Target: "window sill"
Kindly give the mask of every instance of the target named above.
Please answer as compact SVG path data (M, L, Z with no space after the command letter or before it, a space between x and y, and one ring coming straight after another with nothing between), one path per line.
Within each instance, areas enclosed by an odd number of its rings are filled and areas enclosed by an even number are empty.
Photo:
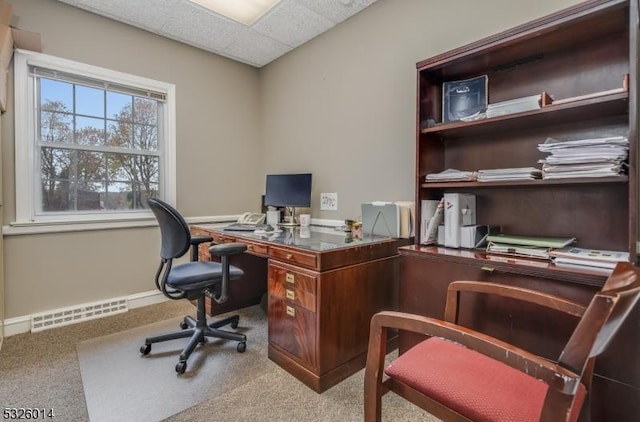
M26 223L12 223L2 228L4 236L12 236L38 234L70 232L136 228L157 226L157 220L145 217L137 220L115 221L68 222ZM222 223L235 222L240 215L227 215L225 216L212 216L194 217L184 218L188 224L212 223Z

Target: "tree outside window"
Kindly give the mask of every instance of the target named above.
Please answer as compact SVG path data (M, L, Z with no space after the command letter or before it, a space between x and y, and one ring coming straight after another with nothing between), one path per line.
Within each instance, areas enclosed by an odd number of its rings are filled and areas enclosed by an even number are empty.
M144 209L148 198L158 196L159 188L158 113L158 101L44 78L40 78L40 165L43 212L122 210Z

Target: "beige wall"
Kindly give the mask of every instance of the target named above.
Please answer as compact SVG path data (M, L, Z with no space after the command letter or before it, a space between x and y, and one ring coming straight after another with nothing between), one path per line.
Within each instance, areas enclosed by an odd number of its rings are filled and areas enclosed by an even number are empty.
M262 69L260 74L262 137L265 149L265 167L267 171L290 170L307 170L313 172L312 216L331 219L354 218L360 216L360 203L375 200L414 200L416 62L578 3L574 0L515 1L511 0L379 0L370 7L333 29ZM338 192L338 211L319 211L319 192Z
M12 24L21 28L41 33L44 53L176 84L177 170L177 206L187 216L227 215L247 210L258 211L264 182L264 172L261 166L262 149L259 136L258 70L250 67L69 6L53 0L9 0L15 9ZM57 234L5 236L5 318L9 318L77 304L154 290L153 278L159 259L159 233L156 227ZM4 225L15 219L13 113L11 109L2 116L4 208ZM230 155L243 158L228 159Z
M357 15L278 60L259 70L146 33L50 0L9 0L14 6L14 25L42 33L45 53L174 83L177 87L178 175L178 206L187 216L220 215L258 208L257 199L263 190L265 172L311 171L314 175L313 216L328 219L357 218L362 201L414 199L415 62L579 2L563 0L516 1L510 0L381 0ZM102 299L153 290L152 277L157 262L157 229L133 229L5 237L6 318ZM13 116L10 111L3 115L5 225L14 218L13 151ZM339 192L339 211L319 211L319 192ZM225 158L231 152L249 153L242 160Z

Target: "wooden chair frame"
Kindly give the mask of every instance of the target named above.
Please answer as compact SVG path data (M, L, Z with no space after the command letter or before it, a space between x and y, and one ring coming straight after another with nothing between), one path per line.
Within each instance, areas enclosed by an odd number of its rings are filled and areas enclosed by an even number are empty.
M581 382L589 392L595 357L604 351L640 296L640 270L629 263L619 263L600 291L596 293L587 307L564 298L528 289L488 282L466 281L457 281L450 284L447 295L444 320L399 312L389 311L380 312L373 316L370 328L370 336L364 383L364 407L365 421L381 421L381 399L388 391L392 391L439 418L448 421L468 421L471 420L405 384L384 375L384 369L388 329L399 329L443 338L474 350L541 380L549 385L540 420L554 422L567 419L571 412L574 399ZM535 304L572 315L580 319L577 326L556 363L497 339L457 324L460 298L463 292L469 292L496 295ZM588 395L585 401L588 408Z

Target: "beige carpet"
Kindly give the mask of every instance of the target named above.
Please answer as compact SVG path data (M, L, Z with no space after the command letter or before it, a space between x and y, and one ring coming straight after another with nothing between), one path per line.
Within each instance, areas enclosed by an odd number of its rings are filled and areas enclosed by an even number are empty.
M240 322L239 330L248 336L246 353L237 353L235 342L212 341L203 346L199 346L189 360L187 372L179 377L173 369L186 340L177 340L153 345L150 354L143 357L139 350L146 336L175 330L182 318L175 318L81 342L76 347L88 415L91 422L117 421L214 422L241 421L262 422L319 422L361 422L363 418L363 387L364 369L321 394L315 392L267 358L267 321L264 313L257 305L239 310ZM439 421L392 393L383 397L383 422Z
M179 376L174 368L187 339L180 339L154 344L150 354L144 356L138 351L144 342L145 337L179 330L180 317L78 343L76 347L88 413L92 422L124 421L159 421L197 404L217 394L248 382L266 361L266 316L257 306L242 310L240 324L237 330L248 336L247 349L244 353L237 353L236 342L212 339L204 345L198 346L189 359L187 371Z

